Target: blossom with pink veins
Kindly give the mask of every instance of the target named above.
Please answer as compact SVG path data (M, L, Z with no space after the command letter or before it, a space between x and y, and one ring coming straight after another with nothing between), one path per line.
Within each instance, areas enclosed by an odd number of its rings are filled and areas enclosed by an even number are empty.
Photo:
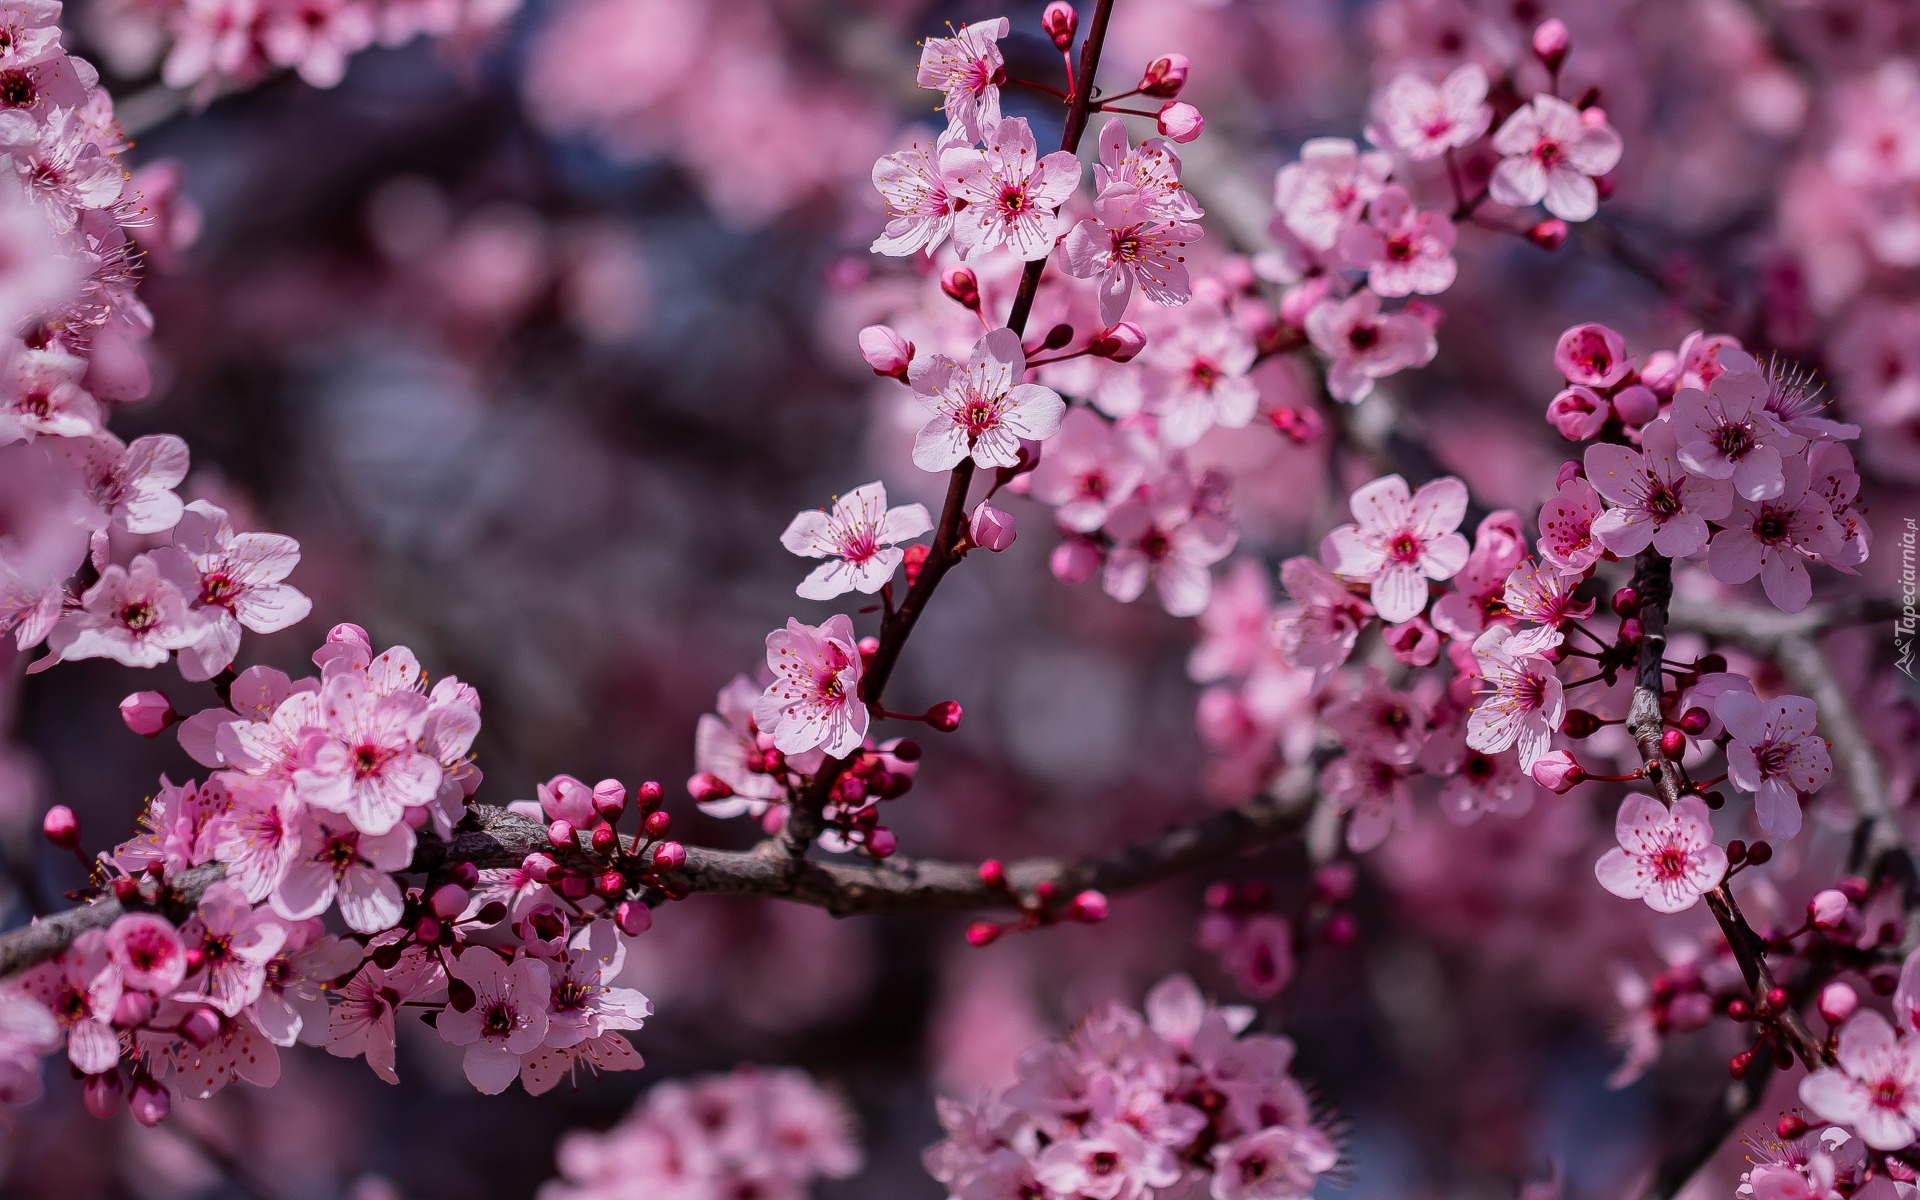
M897 257L908 256L924 250L930 256L952 233L958 198L951 192L949 175L941 168L942 159L952 150L969 148L969 139L951 127L929 142L917 136L909 148L880 157L872 169L872 183L887 205L889 219L882 234L870 246L870 252Z
M1102 419L1084 406L1068 410L1057 434L1030 477L1030 496L1055 508L1054 518L1063 528L1080 533L1092 533L1102 528L1114 507L1128 500L1145 476L1155 454L1151 443L1138 428L1120 426Z
M1212 1200L1305 1200L1313 1194L1316 1177L1335 1168L1340 1155L1329 1138L1317 1127L1272 1126L1232 1142L1216 1146L1213 1151L1214 1163L1210 1193Z
M1429 739L1421 755L1421 765L1428 773L1444 780L1437 798L1442 813L1455 824L1469 825L1490 814L1508 817L1522 816L1531 809L1538 788L1530 776L1519 768L1517 758L1501 753L1492 754L1469 747L1458 732L1441 732Z
M1213 588L1208 605L1197 619L1199 637L1187 661L1188 677L1199 684L1244 676L1273 651L1271 629L1273 613L1271 587L1266 570L1256 558L1242 557L1235 560L1222 580Z
M1544 562L1566 575L1581 575L1598 561L1604 548L1592 534L1593 523L1604 511L1600 494L1584 476L1575 476L1562 483L1553 498L1544 505L1538 519L1538 549Z
M1090 1200L1136 1200L1154 1190L1171 1186L1181 1176L1177 1160L1167 1148L1148 1141L1125 1122L1114 1122L1080 1137L1060 1140L1040 1152L1034 1162L1035 1177L1054 1194L1086 1197Z
M1688 794L1669 809L1652 796L1636 793L1626 796L1616 817L1616 835L1619 845L1607 851L1595 864L1596 878L1606 890L1623 899L1642 899L1658 913L1675 913L1692 908L1701 896L1719 885L1729 866L1726 850L1714 843L1709 810L1700 797Z
M139 818L144 831L115 847L110 861L131 875L158 865L168 876L210 860L214 824L225 809L227 791L211 778L206 786L173 785L163 773L160 788Z
M1284 561L1279 575L1291 602L1282 605L1275 614L1274 632L1282 657L1293 666L1314 670L1316 692L1350 656L1360 630L1377 615L1371 603L1353 594L1316 559L1300 556Z
M959 145L942 154L939 165L953 196L960 202L951 234L963 258L1004 245L1018 258L1031 262L1047 257L1055 248L1055 212L1076 190L1081 172L1077 156L1064 150L1040 156L1027 120L1015 117L991 125L982 132L983 150Z
M908 377L920 403L933 414L916 435L913 463L927 471L948 471L970 456L980 467L1010 467L1019 463L1021 439L1044 441L1059 431L1066 409L1065 401L1049 387L1020 381L1026 372L1025 355L1018 335L1005 327L988 332L975 345L965 367L943 354L931 354L915 360Z
M808 575L795 591L803 598L826 601L849 591L875 594L892 579L906 553L897 545L930 532L934 525L924 505L914 503L888 508L884 484L877 481L860 486L836 500L832 512L810 509L796 515L782 535L782 544L792 553L805 557L829 559Z
M1487 753L1499 753L1517 744L1520 770L1530 772L1535 762L1551 749L1551 739L1565 717L1565 693L1551 662L1534 654L1514 652L1510 644L1515 636L1509 627L1491 626L1472 646L1483 677L1492 689L1468 717L1467 745Z
M1798 1093L1812 1116L1853 1127L1868 1146L1881 1151L1895 1151L1910 1145L1920 1131L1920 1039L1899 1036L1883 1015L1869 1008L1854 1014L1840 1031L1835 1065L1822 1067L1802 1079Z
M343 80L349 58L372 44L376 35L372 7L357 0L268 0L259 23L259 43L268 60L275 65L294 68L303 81L316 88L332 88Z
M790 755L819 749L836 758L858 749L867 732L871 714L859 695L863 665L851 619L838 613L819 626L807 626L790 617L786 628L767 634L767 662L775 677L755 703L753 714L756 724L773 737L776 749Z
M310 599L283 581L299 562L299 544L290 537L269 533L235 533L225 511L201 499L188 504L173 532L173 544L187 554L200 574L199 588L193 598L208 627L201 640L181 655L182 675L192 680L210 678L231 663L240 646L242 626L257 633L275 633L304 619L311 609Z
M1409 829L1413 821L1412 801L1407 779L1414 769L1363 754L1348 753L1332 760L1321 772L1321 792L1338 811L1351 813L1346 832L1346 844L1354 853L1363 853L1383 843L1394 828Z
M1259 409L1259 388L1247 373L1257 359L1257 347L1248 332L1220 308L1209 306L1204 312L1186 313L1169 335L1153 339L1143 358L1156 369L1150 411L1158 416L1160 437L1167 445L1182 448L1193 445L1213 426L1234 429L1246 427Z
M91 140L78 111L56 107L41 120L26 110L10 109L0 113L0 168L11 167L30 198L38 204L57 233L73 230L82 213L110 208L120 198L127 176L122 167Z
M466 1047L464 1066L468 1080L485 1095L500 1094L520 1074L521 1056L539 1048L548 1033L551 992L548 963L524 956L506 964L492 948L470 945L451 966L452 976L472 989L475 1003L464 1012L449 1008L439 1017L437 1028L443 1039L454 1045Z
M1408 312L1381 313L1379 294L1363 289L1343 300L1323 299L1306 314L1305 327L1313 345L1332 360L1328 369L1328 391L1337 399L1355 404L1372 393L1376 380L1431 361L1437 352L1437 343L1431 326Z
M337 899L342 918L357 933L376 933L392 927L405 913L400 890L391 873L407 868L415 849L414 831L403 823L380 835L365 834L337 819L305 813L300 834L300 852L270 899L274 910L289 921L319 916Z
M1735 491L1746 500L1760 500L1778 496L1784 486L1783 461L1804 451L1807 440L1782 428L1762 406L1769 393L1769 384L1760 374L1728 370L1716 378L1705 391L1685 388L1675 393L1670 421L1678 442L1677 456L1685 466L1709 478L1730 480Z
M1650 423L1641 430L1641 451L1610 443L1591 445L1585 453L1586 479L1612 507L1591 522L1591 536L1612 553L1628 558L1651 546L1662 555L1674 558L1690 557L1708 544L1708 522L1726 518L1734 501L1730 484L1687 469L1680 461L1676 433L1668 419Z
M356 972L350 981L334 993L336 998L327 1016L326 1047L330 1055L348 1058L363 1057L376 1075L389 1084L399 1083L395 1067L395 1018L398 1007L418 993L419 975L400 969L388 973L369 961Z
M1831 776L1831 761L1825 740L1818 735L1817 704L1810 698L1785 694L1763 702L1750 691L1728 690L1718 696L1713 710L1732 739L1726 748L1729 778L1735 786L1754 794L1755 814L1763 828L1776 837L1793 838L1801 827L1800 797L1819 791Z
M1706 560L1712 575L1723 584L1743 584L1759 575L1767 598L1784 612L1800 612L1811 598L1811 579L1804 560L1816 556L1828 559L1842 553L1844 530L1812 488L1814 482L1805 460L1795 458L1784 463L1784 490L1774 499L1742 502L1721 520L1724 527L1714 535Z
M1062 244L1064 270L1074 277L1095 279L1102 323L1110 327L1123 317L1136 284L1149 300L1164 307L1184 306L1191 297L1184 248L1204 236L1200 226L1183 223L1163 223L1143 192L1126 185L1113 185L1101 192L1095 203L1094 216L1075 225Z
M1210 567L1228 555L1238 540L1238 532L1225 517L1194 511L1196 489L1181 469L1169 472L1167 479L1145 486L1110 514L1105 529L1114 544L1103 572L1102 587L1108 595L1123 603L1132 603L1152 581L1165 610L1176 617L1196 616L1207 607L1212 587Z
M126 913L117 918L106 934L106 949L125 986L157 994L169 993L184 980L187 967L186 947L177 928L171 922L156 913Z
M173 651L191 646L205 634L204 619L189 611L183 587L192 588L192 565L180 552L164 547L134 558L125 568L115 563L105 567L99 580L83 594L80 607L66 610L48 638L50 654L29 669L42 669L56 662L105 656L130 667L156 667L166 662Z
M184 506L174 490L185 480L189 467L189 449L183 440L171 434L145 435L127 444L104 430L89 439L64 444L63 448L80 470L90 498L111 525L131 533L159 533L173 528L179 522Z
M265 980L266 964L277 955L287 936L285 920L266 908L256 910L239 887L224 880L209 886L182 932L183 939L201 952L200 966L188 976L185 987L172 995L173 1000L206 1002L231 1018L258 998Z
M1398 765L1412 764L1418 757L1429 733L1431 713L1412 693L1399 691L1389 687L1379 669L1369 667L1358 690L1328 705L1322 719L1349 753L1357 753Z
M429 703L425 696L406 688L382 694L376 676L347 672L325 680L319 694L318 717L314 729L325 737L306 736L301 752L303 763L291 773L295 789L303 803L344 816L363 833L383 836L402 822L408 809L425 806L435 799L444 773L440 762L420 749Z
M1280 168L1275 181L1275 208L1288 229L1310 248L1321 251L1331 250L1348 227L1358 220L1367 203L1380 193L1392 171L1391 157L1379 151L1362 152L1352 140L1335 137L1311 138L1302 145L1299 160Z
M1517 656L1542 654L1561 644L1565 637L1558 627L1568 620L1582 620L1592 615L1596 607L1594 600L1580 601L1574 597L1574 579L1555 570L1545 569L1527 557L1514 567L1504 584L1503 602L1506 610L1514 619L1536 623L1536 627L1517 634L1506 643L1508 652Z
M1396 184L1385 187L1370 203L1366 219L1351 226L1341 236L1338 249L1350 265L1368 271L1368 287L1382 297L1403 297L1413 293L1435 296L1452 286L1458 267L1451 254L1456 238L1455 226L1444 212L1418 212L1407 189Z
M548 964L551 987L548 1026L542 1045L561 1050L611 1031L639 1029L653 1012L651 1002L636 989L610 986L620 975L625 961L625 948L610 921L595 921L574 937L574 946L561 957Z
M1486 71L1478 64L1470 62L1450 72L1438 86L1413 73L1398 75L1377 96L1373 105L1374 122L1367 128L1368 139L1378 146L1402 152L1414 161L1427 161L1442 156L1448 149L1464 147L1484 135L1490 124L1493 110L1485 103L1488 90Z
M1137 188L1143 201L1156 215L1169 222L1194 222L1204 217L1204 211L1191 193L1180 182L1181 160L1172 144L1161 138L1147 138L1137 147L1130 147L1125 123L1119 116L1108 118L1099 134L1099 158L1094 168L1096 191L1103 194L1113 186L1125 185Z
M1453 589L1433 603L1432 624L1450 637L1471 642L1492 622L1511 623L1505 608L1503 589L1508 576L1526 551L1517 513L1501 509L1483 519L1476 531L1475 544L1464 566L1453 578Z
M262 1035L277 1046L290 1046L298 1042L313 1045L325 1044L328 1036L329 1013L327 995L334 994L333 983L356 969L365 958L366 950L351 939L324 935L324 924L317 919L285 922L287 936L279 951L266 964L262 989L247 1012Z
M12 0L0 16L0 70L15 70L34 66L62 54L61 4L54 0Z
M240 714L242 719L231 719L212 709L212 717L195 730L204 713L182 723L180 736L183 747L206 765L227 765L250 776L291 779L294 771L305 765L301 753L307 729L318 727L321 720L321 701L317 686L293 690L289 689L263 719L245 719L260 716L257 710ZM209 734L210 748L198 744L198 734ZM236 685L235 696L242 695Z
M1505 156L1495 168L1488 185L1490 197L1497 203L1523 208L1543 201L1549 212L1567 222L1588 221L1598 210L1598 190L1592 178L1612 172L1621 156L1624 143L1596 108L1584 114L1567 101L1542 93L1513 113L1491 139L1492 148Z
M69 1060L75 1068L86 1074L98 1074L114 1068L121 1054L120 1037L110 1021L122 990L122 978L109 953L105 931L88 930L50 961L39 964L21 975L8 989L43 1004L65 1032Z
M519 1073L520 1082L529 1095L538 1096L550 1091L561 1081L572 1077L576 1069L583 1066L592 1074L608 1071L641 1069L645 1064L642 1057L621 1033L610 1031L563 1048L542 1046L522 1056Z
M997 42L1009 32L1010 22L1004 17L964 25L952 37L924 39L916 79L921 88L945 92L944 108L951 130L964 135L965 142L982 141L1000 121L999 85L1005 78L1004 58Z
M1321 543L1321 558L1335 575L1371 585L1371 602L1383 621L1395 624L1411 619L1426 608L1429 580L1442 581L1453 577L1467 562L1470 552L1466 538L1456 531L1469 503L1467 489L1459 479L1449 476L1430 481L1411 493L1402 477L1394 473L1364 485L1353 493L1349 505L1356 522L1334 528Z
M211 823L209 833L213 857L226 866L225 880L239 887L251 903L263 902L276 889L300 851L301 804L290 785L283 779L256 779L229 772L222 777L231 802Z
M1870 555L1871 531L1862 512L1854 507L1862 483L1848 447L1835 442L1814 443L1807 458L1811 491L1826 504L1840 529L1841 548L1837 554L1816 556L1816 560L1847 574L1858 574L1854 569Z
M4 388L0 388L0 444L39 437L86 439L102 433L100 404L81 385L88 368L87 360L52 349L20 349L16 345L5 368Z

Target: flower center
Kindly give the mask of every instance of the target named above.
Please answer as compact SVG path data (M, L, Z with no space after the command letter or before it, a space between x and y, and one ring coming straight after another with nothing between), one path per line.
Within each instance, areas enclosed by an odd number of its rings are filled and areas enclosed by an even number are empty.
M1388 558L1396 564L1409 565L1416 563L1420 558L1424 548L1420 539L1410 530L1402 530L1390 539L1386 548Z
M483 1028L485 1036L503 1039L513 1033L517 1025L516 1011L504 1001L496 1001L488 1006L485 1013Z
M1651 858L1650 862L1656 879L1662 882L1670 882L1678 880L1686 875L1691 865L1691 854L1676 843L1670 841L1656 852Z
M1011 221L1031 211L1034 207L1031 199L1023 186L1009 184L1003 186L996 204L997 209L1003 220Z
M119 622L129 630L136 633L143 632L157 623L159 614L149 602L141 600L127 602L121 608L118 615Z
M1777 546L1786 543L1789 537L1789 513L1768 506L1763 508L1761 514L1754 523L1752 531L1756 539L1769 546Z
M16 68L0 72L0 105L10 108L24 108L33 105L38 98L38 91L32 73L28 70Z
M1731 459L1741 458L1755 447L1756 439L1749 423L1733 424L1729 423L1720 425L1714 432L1711 441L1715 449L1723 455Z
M1543 168L1551 170L1560 165L1564 157L1564 147L1559 141L1542 136L1534 148L1533 155Z

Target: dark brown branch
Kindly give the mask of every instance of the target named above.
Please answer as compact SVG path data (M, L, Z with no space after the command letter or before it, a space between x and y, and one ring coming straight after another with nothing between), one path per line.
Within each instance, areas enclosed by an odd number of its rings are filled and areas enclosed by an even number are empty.
M1715 1102L1688 1133L1686 1140L1662 1159L1640 1200L1672 1200L1713 1156L1723 1144L1760 1105L1774 1074L1774 1067L1770 1058L1762 1056L1755 1059L1745 1077L1731 1082Z

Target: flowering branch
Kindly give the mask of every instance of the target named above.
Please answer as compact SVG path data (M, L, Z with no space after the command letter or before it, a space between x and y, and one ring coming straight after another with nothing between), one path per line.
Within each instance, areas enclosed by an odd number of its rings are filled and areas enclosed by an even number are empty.
M1684 1142L1661 1160L1649 1184L1641 1194L1641 1200L1672 1200L1725 1142L1759 1106L1773 1077L1775 1069L1770 1059L1756 1061L1744 1077L1732 1081L1696 1123Z

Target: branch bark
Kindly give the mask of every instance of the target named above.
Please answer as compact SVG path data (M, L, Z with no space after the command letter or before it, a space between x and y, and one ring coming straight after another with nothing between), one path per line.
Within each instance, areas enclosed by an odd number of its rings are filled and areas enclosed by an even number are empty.
M1775 1073L1771 1059L1758 1058L1743 1079L1732 1081L1690 1131L1685 1141L1661 1160L1651 1181L1641 1195L1641 1200L1672 1200L1713 1156L1721 1146L1759 1106Z

